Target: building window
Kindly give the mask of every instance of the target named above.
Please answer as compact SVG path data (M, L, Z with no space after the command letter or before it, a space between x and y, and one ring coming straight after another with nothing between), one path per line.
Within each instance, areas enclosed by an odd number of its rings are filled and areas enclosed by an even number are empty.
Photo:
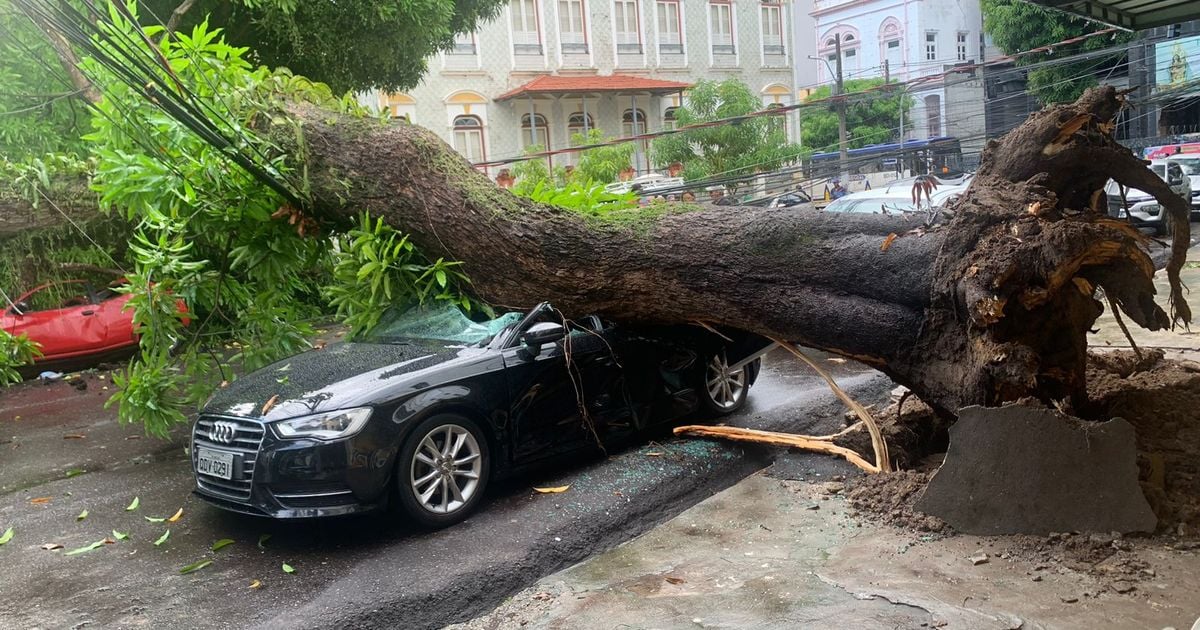
M927 126L927 137L930 138L941 136L941 100L939 95L930 95L924 98L925 103Z
M762 31L763 53L767 55L785 55L783 32L782 7L778 3L771 2L762 4L760 10Z
M450 54L461 55L466 55L473 56L477 54L477 45L474 33L459 33L455 38L453 46L449 52Z
M646 133L646 119L644 111L640 109L626 109L623 114L622 119L623 124L622 131L624 137L629 137L639 135Z
M937 42L937 31L927 31L925 35L925 56L927 61L934 61L938 59Z
M455 117L453 122L454 136L454 148L470 162L480 162L485 160L483 126L479 117L472 115L461 115Z
M710 5L710 35L713 55L735 55L735 41L733 24L732 3L725 1L712 1Z
M577 136L585 140L589 131L596 128L591 113L586 114L582 112L576 112L569 115L567 121L567 133L570 146L576 146L583 143L575 141Z
M514 54L521 55L542 55L539 17L537 9L537 0L511 0L510 9L512 24Z
M640 23L637 4L637 0L614 0L613 18L615 29L617 53L622 54L640 54L642 50L640 35Z
M657 10L657 37L660 54L683 54L684 50L682 35L682 26L679 0L658 0L656 4Z
M958 32L956 40L956 49L958 61L966 61L968 58L968 32Z
M521 134L520 144L524 150L535 145L539 146L544 150L549 148L549 137L547 119L541 114L528 114L522 115Z
M879 40L882 44L881 58L886 61L889 71L898 71L903 64L903 51L900 21L893 17L888 17L883 23L879 32Z
M588 50L585 28L584 0L558 0L559 33L563 54L586 54Z
M668 107L664 112L662 127L665 130L673 130L677 128L676 114L678 107Z

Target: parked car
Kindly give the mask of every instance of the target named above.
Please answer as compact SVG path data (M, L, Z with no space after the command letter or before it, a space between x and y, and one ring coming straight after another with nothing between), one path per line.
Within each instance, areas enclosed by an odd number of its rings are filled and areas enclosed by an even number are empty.
M1128 188L1122 186L1114 180L1109 180L1105 187L1109 216L1128 219L1135 227L1153 229L1158 235L1165 231L1165 222L1159 205L1152 195L1138 189ZM1154 173L1167 182L1173 192L1190 201L1193 197L1191 181L1179 158L1153 160L1149 167ZM1196 210L1193 206L1192 214L1196 215Z
M426 527L446 526L462 520L477 507L489 482L533 465L614 444L691 413L710 419L741 409L760 368L757 357L771 345L765 339L728 329L716 333L696 326L636 328L615 325L593 316L570 322L546 302L524 314L511 314L484 324L468 321L457 308L391 314L364 338L298 355L243 377L217 392L201 411L193 428L191 453L198 496L230 511L281 518L332 516L378 510L392 503L410 520Z
M138 338L133 330L133 313L124 309L131 296L119 293L112 286L98 289L87 280L68 280L43 284L21 295L0 314L0 329L14 335L25 335L40 346L42 354L36 361L33 369L24 369L23 373L52 369L65 369L129 357L137 347Z
M1178 164L1181 168L1188 181L1190 208L1190 221L1200 221L1200 156L1195 156L1187 157L1179 156L1167 158L1169 162Z
M919 209L913 200L912 184L906 187L890 188L885 191L870 190L850 194L833 201L824 208L825 212L872 213L907 213L926 210L931 207L937 209L945 206L954 200L966 190L966 186L953 186L939 187L931 192L927 201L922 195Z
M801 206L812 203L812 199L804 191L797 189L744 202L743 205L770 208L785 208Z

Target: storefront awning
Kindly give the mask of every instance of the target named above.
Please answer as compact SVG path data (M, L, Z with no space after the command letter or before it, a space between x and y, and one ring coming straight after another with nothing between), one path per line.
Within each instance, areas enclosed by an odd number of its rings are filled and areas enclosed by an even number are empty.
M1064 11L1109 24L1120 28L1137 31L1182 22L1200 17L1200 3L1193 0L1025 0L1033 4Z
M653 79L623 75L595 76L570 76L542 75L517 88L504 93L493 99L497 102L523 97L560 96L576 94L617 93L625 94L648 93L657 95L678 93L691 87L690 83Z

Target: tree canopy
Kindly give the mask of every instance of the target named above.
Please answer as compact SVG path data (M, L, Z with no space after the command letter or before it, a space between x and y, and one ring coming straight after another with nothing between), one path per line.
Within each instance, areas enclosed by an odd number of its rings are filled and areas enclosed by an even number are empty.
M985 30L1004 53L1011 54L1032 49L1096 31L1099 27L1085 19L1018 0L982 0ZM1075 101L1087 88L1097 84L1097 73L1108 71L1124 57L1123 50L1110 57L1063 63L1028 70L1028 91L1036 95L1041 103L1046 104ZM1130 33L1118 33L1110 37L1094 37L1072 45L1057 47L1051 53L1022 56L1017 62L1022 65L1065 57L1083 52L1098 50L1132 40Z
M654 161L661 164L682 163L684 178L697 179L716 175L735 176L771 170L800 156L799 146L787 140L785 117L777 116L760 116L742 120L738 123L691 130L655 139L651 150ZM701 80L688 91L686 101L675 112L676 124L682 126L745 115L764 109L762 101L747 85L735 79L728 79L720 82Z
M900 92L875 91L869 97L849 98L847 104L847 122L848 144L851 149L871 144L887 142L897 137L899 128L901 106L907 112L911 107L912 98ZM801 110L802 144L805 150L817 152L837 151L839 147L838 120L836 110L814 107ZM876 89L885 82L881 78L845 80L845 88L848 95ZM832 94L830 85L816 88L808 97L805 102L814 102L829 98Z
M475 30L481 24L496 17L508 0L351 0L343 2L285 0L201 0L190 7L179 26L186 29L205 20L213 27L223 29L227 43L250 48L252 60L273 68L286 67L293 72L327 84L336 92L374 88L389 90L412 88L425 73L429 56L451 47L456 34ZM144 22L166 21L181 0L150 0L142 17Z

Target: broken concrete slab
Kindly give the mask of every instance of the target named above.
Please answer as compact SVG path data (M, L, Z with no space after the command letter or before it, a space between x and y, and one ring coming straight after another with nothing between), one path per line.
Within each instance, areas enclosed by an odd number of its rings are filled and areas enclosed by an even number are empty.
M1139 486L1133 427L1120 417L1101 423L1083 421L1051 410L1012 405L999 408L968 407L961 410L958 421L950 428L950 444L944 464L933 477L914 509L943 520L960 532L975 534L1047 534L1058 531L1101 532L1151 532L1158 522Z

